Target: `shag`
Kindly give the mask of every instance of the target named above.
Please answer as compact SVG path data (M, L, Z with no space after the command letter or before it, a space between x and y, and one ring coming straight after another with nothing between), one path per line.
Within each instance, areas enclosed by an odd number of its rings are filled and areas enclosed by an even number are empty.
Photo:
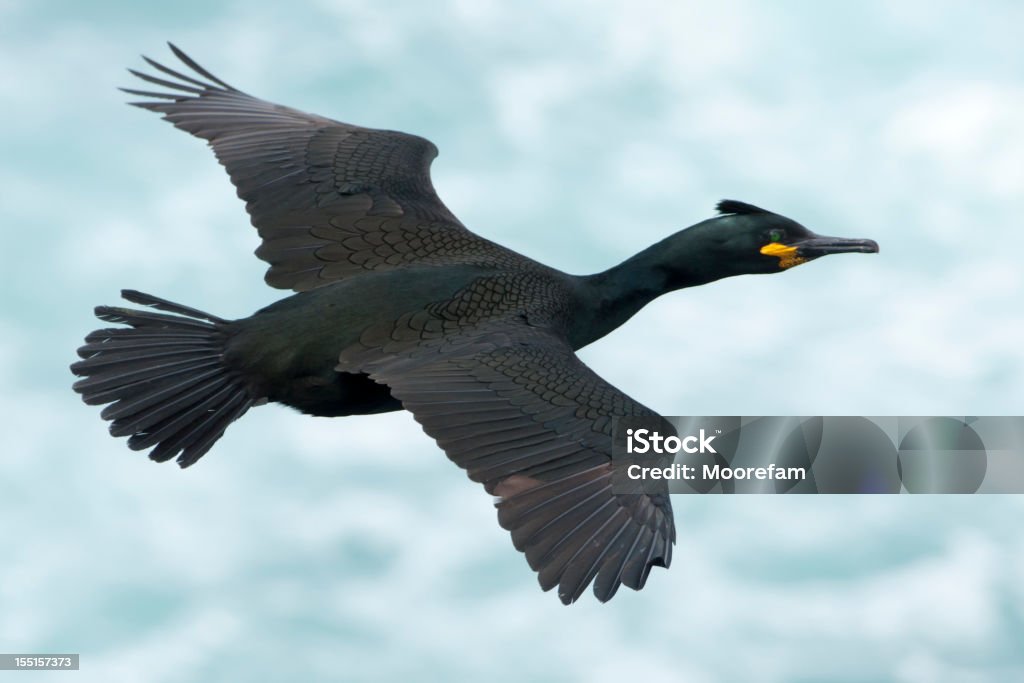
M435 194L428 170L438 150L429 140L399 132L355 126L258 99L227 85L173 45L169 47L192 75L144 58L162 77L129 70L161 91L123 89L146 100L130 103L161 114L176 127L207 141L231 178L263 242L255 254L270 264L265 279L270 286L297 292L243 319L230 320L133 290L122 290L123 298L146 309L97 306L97 318L122 326L96 330L87 336L71 371L82 378L73 385L88 405L101 405L111 433L160 463L176 457L181 468L194 464L248 408L275 401L315 416L348 416L407 409L454 462L495 497L499 520L547 590L557 586L563 604L575 602L592 582L597 599L608 601L621 585L642 589L652 566L669 567L675 531L668 494L616 494L611 489L613 417L656 414L600 378L574 352L612 331L661 294L741 274L777 273L828 254L879 251L873 240L821 237L781 215L735 200L720 201L718 215L676 233L602 273L579 277L551 268L468 231Z

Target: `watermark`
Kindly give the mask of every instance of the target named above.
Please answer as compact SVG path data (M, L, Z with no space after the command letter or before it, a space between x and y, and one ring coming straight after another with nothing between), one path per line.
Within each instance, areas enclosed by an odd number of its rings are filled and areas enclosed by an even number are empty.
M0 654L0 670L79 670L79 654L34 654Z
M755 479L759 480L790 479L807 479L807 469L802 467L777 467L773 462L764 467L730 467L717 464L712 465L704 464L699 466L674 463L667 467L646 467L632 462L626 469L626 475L630 480L645 479L663 479L667 480L678 479L691 481L700 479L707 480L732 480Z
M626 431L627 441L627 453L634 454L641 454L649 452L658 453L677 453L681 451L688 453L716 453L711 443L716 436L706 436L704 429L700 430L699 435L686 436L681 438L673 434L665 436L657 431L644 428L633 429L628 427Z
M712 417L616 418L613 437L613 492L624 493L1024 493L1024 417L754 417L722 416Z

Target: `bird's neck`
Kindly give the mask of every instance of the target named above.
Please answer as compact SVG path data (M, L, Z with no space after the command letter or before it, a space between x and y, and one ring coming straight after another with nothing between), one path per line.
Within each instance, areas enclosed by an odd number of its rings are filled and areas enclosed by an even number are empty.
M720 278L724 275L715 271L709 259L698 256L701 252L695 243L696 233L684 230L657 243L610 269L593 275L580 277L578 281L578 293L580 300L569 334L573 347L578 349L604 336L624 323L647 304L663 294L683 288L705 284Z

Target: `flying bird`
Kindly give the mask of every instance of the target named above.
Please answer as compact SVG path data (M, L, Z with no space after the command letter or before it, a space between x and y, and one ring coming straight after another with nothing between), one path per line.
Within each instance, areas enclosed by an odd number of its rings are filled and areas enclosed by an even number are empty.
M715 216L672 235L604 272L580 277L551 268L471 232L446 207L435 192L428 170L438 151L430 141L414 135L347 124L259 99L226 84L173 45L169 47L191 74L145 59L161 76L129 71L158 90L123 89L144 100L130 103L158 113L176 127L207 141L227 172L263 241L255 253L270 265L264 280L271 286L296 292L244 319L230 320L131 289L122 298L145 308L98 306L96 317L115 325L89 333L71 370L81 378L73 387L88 405L101 405L112 435L128 437L128 446L159 462L176 458L181 467L191 466L250 408L274 401L316 416L349 416L407 409L453 461L496 498L498 518L547 591L556 587L563 604L575 602L591 583L598 600L608 601L622 584L640 590L653 566L669 567L676 534L668 493L617 494L612 488L612 430L614 417L657 415L601 378L574 353L612 331L661 294L741 274L777 273L828 254L879 251L873 240L821 237L781 215L739 201L722 200Z

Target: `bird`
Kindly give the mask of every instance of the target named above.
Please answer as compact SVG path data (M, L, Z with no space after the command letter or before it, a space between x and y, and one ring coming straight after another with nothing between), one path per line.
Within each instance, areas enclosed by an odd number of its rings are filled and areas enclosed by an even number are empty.
M155 73L128 71L157 89L121 88L140 100L129 103L159 114L177 128L206 141L226 170L262 241L255 254L267 263L266 284L293 293L245 318L231 320L132 289L120 293L137 307L97 306L94 315L111 326L88 333L70 370L79 378L72 386L86 404L101 405L111 433L159 463L173 459L183 468L195 464L240 416L256 406L276 402L313 416L339 417L407 410L456 465L494 497L499 524L509 532L545 591L555 588L562 604L577 602L590 585L601 603L613 598L620 586L641 590L653 566L669 567L677 534L667 490L620 494L612 489L612 432L617 417L661 417L597 375L575 352L611 332L660 295L737 275L779 273L829 254L878 252L874 240L824 237L779 214L737 200L721 200L713 217L677 232L611 268L593 275L569 275L469 231L438 197L429 175L436 145L415 135L348 124L256 98L216 77L172 43L168 45L181 64L175 69L143 56Z

